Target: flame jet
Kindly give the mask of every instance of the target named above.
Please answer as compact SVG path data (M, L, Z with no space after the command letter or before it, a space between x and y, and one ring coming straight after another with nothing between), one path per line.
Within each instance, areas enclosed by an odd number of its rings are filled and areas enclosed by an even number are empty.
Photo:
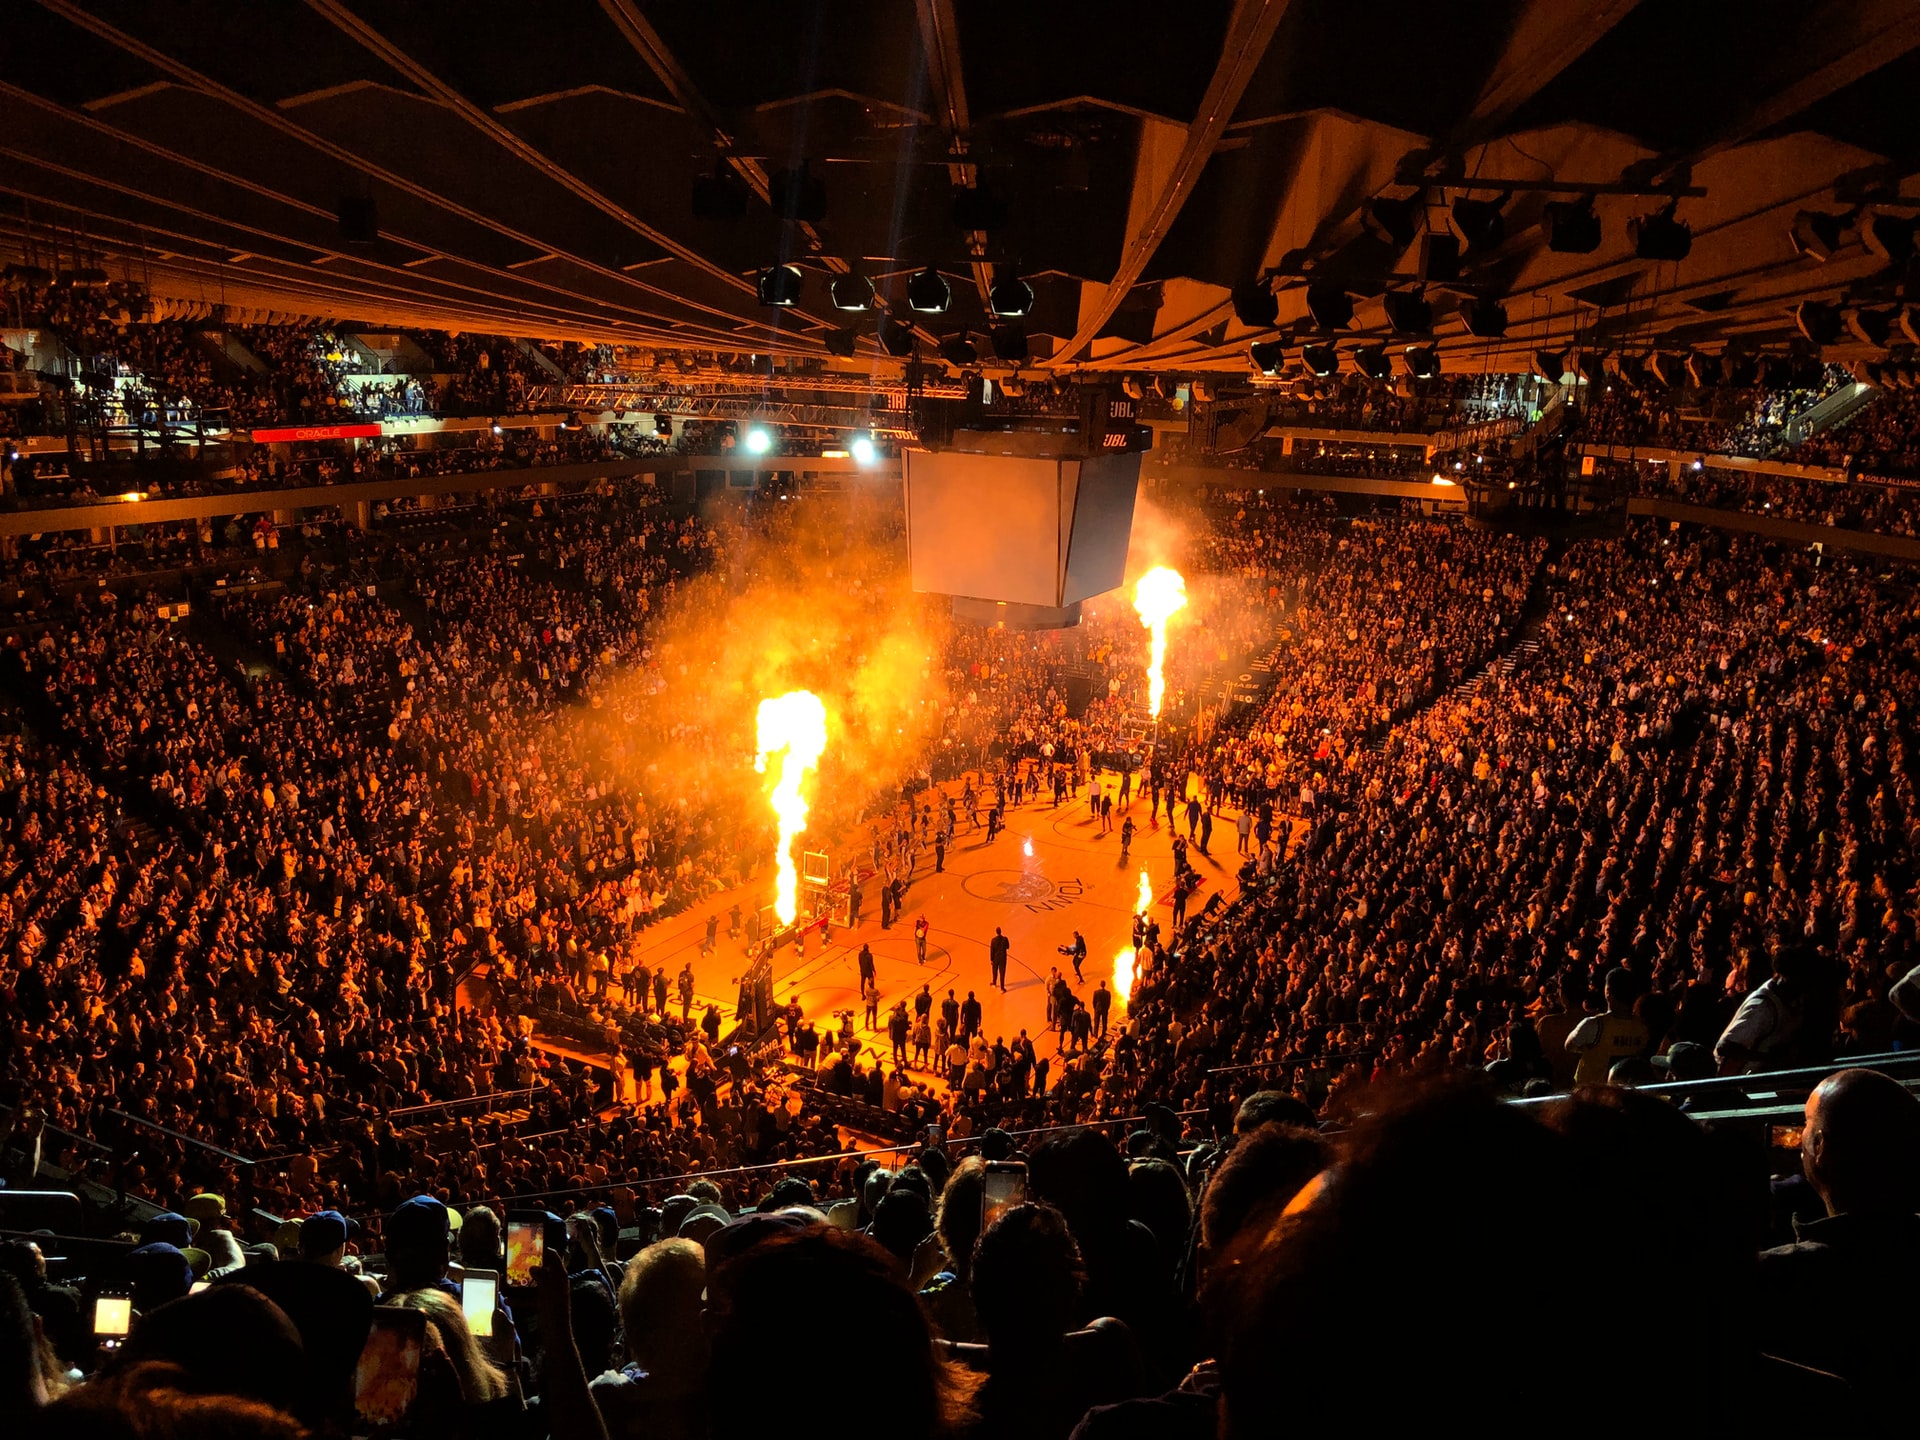
M798 877L792 852L794 838L805 829L809 807L801 789L804 778L816 767L828 741L825 709L817 695L802 690L763 700L758 707L756 771L765 774L770 759L779 757L769 801L778 819L776 914L782 925L792 925L798 913L797 892Z
M1150 714L1156 721L1161 712L1165 689L1163 667L1166 651L1167 622L1172 615L1188 605L1185 584L1181 573L1160 565L1148 571L1135 582L1133 603L1142 623L1152 634L1148 669Z

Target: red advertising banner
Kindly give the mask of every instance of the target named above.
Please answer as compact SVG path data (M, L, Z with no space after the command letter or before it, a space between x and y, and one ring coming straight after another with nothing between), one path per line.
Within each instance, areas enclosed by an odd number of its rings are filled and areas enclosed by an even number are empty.
M353 423L349 424L306 426L255 429L250 432L253 443L270 443L380 437L383 428L377 423Z

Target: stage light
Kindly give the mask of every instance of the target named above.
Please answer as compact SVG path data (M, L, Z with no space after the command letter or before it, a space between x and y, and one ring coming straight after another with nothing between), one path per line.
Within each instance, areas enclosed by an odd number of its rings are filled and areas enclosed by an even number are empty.
M1856 308L1848 313L1846 318L1847 328L1862 342L1877 348L1885 348L1889 343L1896 318L1896 311L1892 309L1874 310Z
M1843 323L1839 312L1833 305L1816 301L1805 301L1795 308L1795 322L1802 335L1813 344L1823 346L1834 344L1840 339Z
M1411 345L1405 348L1404 359L1408 372L1413 378L1421 380L1432 379L1440 373L1440 358L1436 346L1428 345Z
M748 429L744 439L744 446L748 453L755 455L763 455L769 452L773 443L771 434L764 427L756 425Z
M1879 213L1862 227L1861 237L1868 250L1893 265L1905 265L1915 254L1916 219Z
M1383 383L1391 378L1392 366L1383 344L1373 343L1356 347L1349 352L1349 357L1356 371L1370 380Z
M1035 294L1030 284L1016 275L1009 273L995 279L989 290L988 309L997 318L1009 319L1024 317L1030 312L1035 301Z
M1503 306L1490 299L1475 298L1468 301L1461 313L1468 332L1473 336L1492 339L1504 337L1507 324L1507 314Z
M911 327L890 317L882 317L878 330L878 336L882 349L890 356L898 358L911 357L915 352L918 340Z
M1534 372L1541 378L1552 384L1559 384L1563 375L1567 372L1567 352L1542 350L1535 353L1533 362Z
M1412 244L1422 210L1421 197L1413 196L1396 199L1377 198L1368 202L1364 214L1364 222L1368 231L1381 241L1401 252Z
M373 197L347 196L340 199L337 209L337 219L343 240L352 244L373 244L379 240L379 226L377 206Z
M1333 344L1310 344L1302 347L1301 360L1316 378L1326 378L1337 373L1339 361L1338 352Z
M822 342L828 354L841 358L851 358L855 353L858 339L857 332L850 328L838 328L827 333Z
M1266 280L1246 282L1233 288L1231 299L1236 318L1241 324L1257 329L1272 328L1278 321L1278 299Z
M773 172L768 178L769 203L778 217L800 223L815 224L825 219L828 209L826 186L823 179L812 174L809 166L804 161L800 166Z
M1685 259L1690 252L1692 236L1690 226L1675 219L1675 201L1660 211L1630 219L1626 227L1638 258L1656 261L1677 261Z
M1317 328L1324 333L1344 328L1352 321L1354 304L1342 287L1335 282L1318 282L1308 286L1306 298L1308 310Z
M1817 211L1801 210L1796 212L1788 228L1789 237L1797 253L1824 263L1840 248L1847 218L1843 216Z
M950 336L940 342L939 352L943 360L958 369L975 363L978 359L978 352L965 331L956 336Z
M744 218L748 204L748 190L736 172L722 161L716 161L713 172L693 178L691 193L691 210L695 218L708 221L731 222Z
M1548 202L1543 208L1543 223L1546 231L1549 250L1555 252L1585 254L1598 250L1602 236L1601 224L1589 198L1577 201Z
M654 414L654 432L657 437L670 437L672 432L671 416L663 412Z
M1432 305L1422 295L1406 291L1389 291L1381 297L1389 326L1395 334L1410 335L1425 335L1431 333L1433 316Z
M909 307L918 313L931 314L945 313L951 302L951 288L947 280L936 268L930 266L912 275L908 282L906 291Z
M871 435L855 435L852 440L849 448L853 459L861 466L872 466L878 458L878 449Z
M1008 220L1008 207L1005 201L988 189L976 187L954 189L950 214L953 225L962 232L991 231L1003 228Z
M1498 245L1505 237L1504 219L1499 202L1462 198L1454 202L1451 208L1452 223L1469 256L1476 256Z
M800 270L792 265L781 264L767 267L758 272L757 283L758 297L761 304L773 307L790 307L798 303L801 291L802 277Z
M1429 233L1424 238L1421 249L1419 277L1423 283L1445 283L1458 280L1461 269L1461 247L1459 239L1450 233Z
M870 279L862 275L850 273L834 277L830 289L831 302L836 309L852 312L866 311L873 307L875 299L875 289Z
M491 432L497 436L503 433L502 427L499 421L496 419L490 422Z
M989 336L996 359L1006 363L1017 364L1024 363L1028 357L1029 349L1027 336L1024 326L1016 322L1010 322L992 328Z
M1276 376L1286 361L1286 347L1282 342L1269 341L1265 342L1255 342L1248 347L1252 364L1259 373L1266 376Z

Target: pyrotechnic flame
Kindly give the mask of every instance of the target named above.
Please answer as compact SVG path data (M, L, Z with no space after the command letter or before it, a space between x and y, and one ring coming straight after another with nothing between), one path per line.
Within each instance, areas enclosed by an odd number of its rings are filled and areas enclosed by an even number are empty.
M1148 670L1150 694L1149 712L1156 720L1161 711L1164 694L1163 666L1166 650L1167 622L1172 615L1187 605L1184 579L1177 571L1161 566L1149 570L1137 580L1134 591L1134 606L1143 625L1150 630L1151 644Z
M1130 994L1135 980L1136 952L1130 945L1122 948L1114 958L1113 990L1123 1006L1130 1001ZM1139 875L1137 912L1144 915L1150 912L1153 904L1153 889L1148 870L1143 866Z
M827 741L825 708L820 700L809 691L796 691L762 701L757 711L757 741L756 772L766 773L769 757L780 757L769 801L778 819L776 915L783 925L794 923L797 913L797 873L792 853L793 838L805 829L809 806L800 791L804 776L816 767Z

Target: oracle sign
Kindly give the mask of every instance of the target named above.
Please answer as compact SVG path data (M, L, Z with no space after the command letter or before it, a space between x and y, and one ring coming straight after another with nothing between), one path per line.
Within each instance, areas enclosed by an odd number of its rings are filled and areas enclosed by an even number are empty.
M349 424L286 427L251 430L250 434L253 443L272 443L380 437L383 428L377 423L355 423Z

